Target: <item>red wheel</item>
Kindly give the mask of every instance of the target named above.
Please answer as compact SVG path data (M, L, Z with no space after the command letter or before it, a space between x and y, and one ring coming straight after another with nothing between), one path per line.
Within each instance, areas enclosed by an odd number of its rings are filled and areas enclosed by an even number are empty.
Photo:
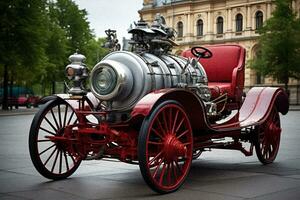
M187 115L181 105L175 101L167 101L156 107L156 108L144 121L139 135L138 148L139 164L142 175L147 184L155 191L161 193L168 193L177 190L183 183L189 171L193 154L193 146L192 129Z
M277 155L279 149L280 141L281 130L280 123L280 119L279 114L276 109L272 109L272 110L267 120L261 125L260 130L257 136L257 139L255 143L255 147L257 156L261 163L266 164L272 163L275 159Z
M48 102L43 106L35 116L31 125L29 139L29 147L31 159L35 167L40 174L47 178L56 180L66 178L75 172L81 162L81 157L74 150L75 146L63 140L57 140L53 137L60 137L68 135L68 137L75 138L75 134L76 130L66 131L68 126L77 123L77 117L75 112L71 106L62 99L56 99ZM70 129L76 129L75 127Z

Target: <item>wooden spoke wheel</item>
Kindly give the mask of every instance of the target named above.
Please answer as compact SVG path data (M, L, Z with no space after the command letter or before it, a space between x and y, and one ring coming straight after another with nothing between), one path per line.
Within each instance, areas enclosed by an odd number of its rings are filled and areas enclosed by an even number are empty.
M31 125L29 137L29 147L31 159L35 167L40 174L47 178L57 180L66 178L75 172L81 162L81 157L75 152L76 146L63 139L66 137L75 138L76 128L68 128L71 127L78 122L76 114L73 108L68 103L61 99L55 99L57 100L52 100L43 105L43 106L35 116Z
M157 106L151 114L144 121L139 135L138 148L139 164L142 175L146 183L155 191L161 193L168 193L177 190L183 183L189 171L193 154L193 144L192 129L187 115L181 105L175 101L167 101Z
M279 149L280 143L281 128L280 123L280 119L279 114L275 108L271 110L271 112L266 121L261 126L257 135L257 138L255 143L255 147L257 156L261 163L266 164L272 163L275 159L277 155Z

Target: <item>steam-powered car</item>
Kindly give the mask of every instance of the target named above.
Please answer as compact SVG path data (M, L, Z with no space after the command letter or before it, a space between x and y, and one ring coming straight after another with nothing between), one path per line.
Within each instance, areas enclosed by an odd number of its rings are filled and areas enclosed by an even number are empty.
M166 26L163 18L158 15L151 26L141 20L128 32L133 35L130 43L131 51L117 51L115 39L105 45L114 49L88 72L84 63L85 57L77 52L69 57L71 63L66 68L66 74L72 84L68 94L47 97L43 99L44 104L36 114L31 125L29 137L29 146L31 159L38 172L45 177L54 180L63 179L73 174L83 160L110 158L133 164L138 164L145 182L157 193L168 193L177 190L183 183L189 171L192 161L209 149L226 149L239 150L246 156L252 156L254 147L258 158L264 165L274 162L279 149L281 129L279 112L286 115L289 107L287 95L282 88L262 87L253 87L243 98L245 58L245 49L237 45L227 45L200 47L195 47L183 53L183 56L177 56L170 53L174 44L174 30ZM90 93L84 86L84 80L90 76ZM111 29L108 33L116 34Z

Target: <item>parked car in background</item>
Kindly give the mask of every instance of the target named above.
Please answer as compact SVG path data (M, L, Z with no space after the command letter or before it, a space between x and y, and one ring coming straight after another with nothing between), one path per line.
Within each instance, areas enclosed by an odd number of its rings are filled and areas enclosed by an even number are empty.
M8 91L8 106L13 106L16 108L18 108L20 106L25 106L28 108L33 107L31 106L37 107L40 98L39 97L34 95L33 91L31 89L24 87L20 87L16 86L11 88L9 86ZM0 88L0 103L2 106L3 100L3 88Z

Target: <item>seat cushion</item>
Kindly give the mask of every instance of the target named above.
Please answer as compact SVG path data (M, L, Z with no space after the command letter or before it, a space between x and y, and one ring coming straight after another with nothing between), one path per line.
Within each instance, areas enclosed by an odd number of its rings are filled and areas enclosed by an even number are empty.
M207 74L209 83L210 82L231 82L232 78L232 73L234 69L238 66L239 58L240 60L240 55L241 47L234 45L225 45L223 46L205 46L212 52L213 56L213 57L209 59L200 59L200 62L203 66Z
M234 91L232 91L231 87L231 83L215 82L208 82L208 86L211 92L212 96L213 99L223 94L227 93L229 98L234 97L233 95Z

